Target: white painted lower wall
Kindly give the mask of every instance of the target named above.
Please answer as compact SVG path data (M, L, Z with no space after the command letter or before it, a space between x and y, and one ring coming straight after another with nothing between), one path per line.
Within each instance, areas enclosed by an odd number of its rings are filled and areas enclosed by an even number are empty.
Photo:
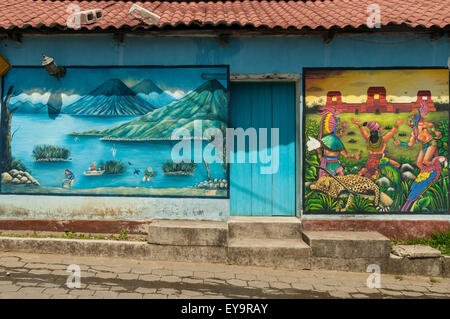
M60 196L14 195L0 195L0 218L5 219L9 218L26 219L113 219L144 220L161 218L168 219L191 219L214 220L228 220L230 215L229 208L229 199L176 198L134 197L116 197Z

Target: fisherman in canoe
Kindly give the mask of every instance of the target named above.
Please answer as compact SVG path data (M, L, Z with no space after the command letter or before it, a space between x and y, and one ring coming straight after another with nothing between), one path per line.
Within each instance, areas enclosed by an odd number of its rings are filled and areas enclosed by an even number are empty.
M93 161L92 165L89 166L89 171L97 171L100 170L96 168L96 163L97 162Z

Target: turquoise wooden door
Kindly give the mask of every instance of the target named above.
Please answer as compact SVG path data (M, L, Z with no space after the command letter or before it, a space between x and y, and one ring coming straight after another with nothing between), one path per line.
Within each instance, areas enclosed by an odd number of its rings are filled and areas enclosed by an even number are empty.
M295 84L288 82L262 82L258 83L250 82L231 83L230 98L230 128L255 128L258 133L258 147L255 151L250 149L247 137L245 150L240 151L236 149L237 139L235 139L235 151L229 155L236 161L230 164L230 209L231 215L246 216L271 216L278 215L295 216ZM279 156L278 165L273 164L273 174L262 174L261 169L270 165L258 149L262 139L259 133L259 128L267 128L267 154L270 155L274 152L278 152ZM271 147L271 128L279 128L279 146ZM236 163L238 155L245 156L245 163ZM251 155L257 155L257 163L250 163ZM271 156L273 163L276 155Z

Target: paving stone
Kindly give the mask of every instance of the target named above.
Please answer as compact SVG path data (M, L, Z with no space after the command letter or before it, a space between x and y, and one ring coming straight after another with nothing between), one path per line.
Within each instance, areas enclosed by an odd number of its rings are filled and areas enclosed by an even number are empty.
M135 292L145 294L152 294L156 293L157 289L155 288L137 287L139 288L135 289Z
M242 280L236 279L230 279L226 281L229 284L235 286L241 287L245 287L247 286L247 282Z
M314 284L313 286L314 290L321 292L328 292L333 291L337 288L334 286L332 286L320 284Z
M41 283L38 284L39 287L50 288L58 288L62 286L60 284L45 282Z
M257 276L253 274L243 273L237 273L236 275L236 279L245 280L245 281L256 280L257 278Z
M365 294L375 294L379 293L379 290L376 288L361 287L357 287L359 288L356 288L358 292Z
M115 273L104 272L100 272L96 274L95 277L103 279L113 279L117 278L117 274Z
M297 278L290 276L278 276L277 279L281 282L290 284L297 281Z
M47 264L43 263L27 263L22 267L26 268L35 269L45 269L47 268Z
M291 285L287 283L283 282L279 282L279 281L277 282L269 282L269 284L271 288L282 289L287 289L291 288Z
M5 285L13 284L12 283L12 281L0 280L0 286Z
M43 293L49 295L58 295L67 294L69 290L61 288L48 288L44 290Z
M299 290L306 290L308 291L313 290L313 286L311 284L299 282L295 282L291 284L292 288Z
M44 290L46 288L36 287L24 287L20 289L19 292L25 294L33 294L31 295L37 294L35 295L41 294Z
M204 280L203 279L193 278L182 278L182 282L184 283L193 284L203 284L204 282Z
M143 295L144 294L136 293L119 293L118 297L116 298L123 299L142 299Z
M14 284L24 287L32 287L37 286L38 282L34 282L30 281L24 282L19 281Z
M70 289L69 294L70 294L78 296L90 296L94 294L95 292L95 290L85 289Z
M402 292L401 291L397 291L384 289L379 289L381 293L386 295L393 296L401 296L402 294Z
M47 275L51 274L51 270L47 269L33 269L29 271L30 274L34 274L39 275L47 274Z
M170 295L179 294L179 291L175 289L167 288L161 288L163 289L158 289L157 293L166 295Z
M351 298L350 294L346 292L342 291L330 291L329 293L331 297L338 298Z
M110 288L110 287L106 285L101 285L92 284L88 285L87 289L92 290L97 290L95 291L102 290L109 290Z
M120 273L118 276L119 279L126 280L136 280L140 277L139 276L138 274L128 273Z
M95 291L94 296L98 297L111 299L112 298L116 298L119 294L118 292L110 291Z
M1 294L2 293L11 292L16 292L23 287L16 285L2 285L0 289Z
M144 294L143 297L143 299L167 299L167 296L166 295L158 294Z
M256 280L254 281L249 281L248 284L250 287L261 288L269 288L269 283L265 281Z
M194 277L197 278L215 278L215 274L213 272L201 271L198 271L194 272Z
M114 286L110 288L110 291L121 292L126 292L127 290L126 288L119 286Z
M424 294L419 292L407 291L402 291L402 294L406 296L412 297L416 297L423 296Z
M434 286L432 286L427 289L430 291L436 293L441 293L450 294L450 292L448 288L444 287Z
M153 275L166 276L172 275L172 270L164 269L155 269L151 272Z
M156 275L151 274L149 275L139 275L139 280L148 281L159 281L161 277L162 276Z
M233 273L224 272L220 273L214 273L214 278L217 279L227 280L230 279L235 279L236 277L237 276Z
M66 294L58 294L56 295L52 295L50 299L78 299L78 296L74 295Z
M190 290L181 290L181 293L179 294L186 296L196 296L203 295L203 293L198 291Z
M194 272L192 271L177 270L173 271L173 273L174 276L183 277L192 277L194 276Z
M160 280L160 281L173 283L180 282L181 282L181 278L176 276L170 275L168 276L162 276Z
M0 265L4 267L11 268L20 268L24 266L25 264L24 262L14 261L4 261L0 260Z
M360 294L356 293L358 294L352 294L353 299L354 298L361 299L365 299L370 298L370 297L364 294Z

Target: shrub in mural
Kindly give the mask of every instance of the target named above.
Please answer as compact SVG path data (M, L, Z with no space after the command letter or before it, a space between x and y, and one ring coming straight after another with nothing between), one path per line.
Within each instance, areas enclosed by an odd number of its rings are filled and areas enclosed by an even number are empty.
M166 196L228 196L227 188L216 186L215 180L227 181L227 166L220 163L221 155L217 154L218 160L210 159L207 165L193 163L194 154L203 151L210 141L204 131L211 128L220 129L224 137L228 119L227 67L191 67L159 68L146 67L142 68L68 68L66 76L58 80L49 76L43 68L13 68L4 78L3 87L9 89L3 94L1 133L1 193L52 194ZM178 129L186 129L193 137L196 123L200 123L202 137L200 142L191 140L192 149L191 154L173 154L173 147L180 141L172 138L172 134Z
M449 213L448 183L449 77L449 69L347 70L315 70L305 71L305 168L304 173L305 213L334 213L338 212L355 213Z

